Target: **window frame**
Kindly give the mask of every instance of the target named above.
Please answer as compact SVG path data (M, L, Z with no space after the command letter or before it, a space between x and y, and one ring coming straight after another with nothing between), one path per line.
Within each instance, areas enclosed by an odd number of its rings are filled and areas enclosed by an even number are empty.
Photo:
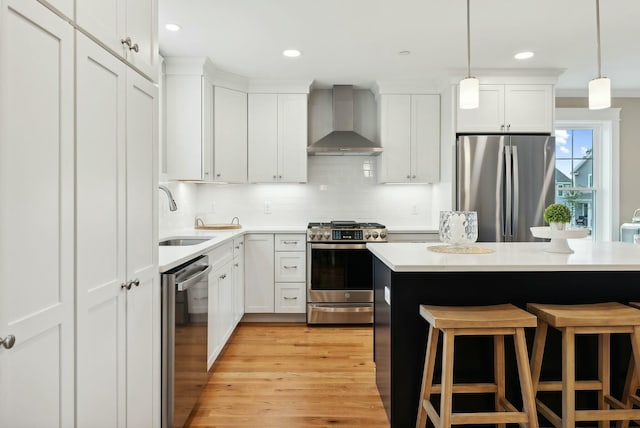
M593 129L593 172L595 176L592 185L595 190L595 208L596 212L594 241L619 241L619 138L620 108L612 108L600 110L590 110L586 108L555 108L554 134L556 129Z

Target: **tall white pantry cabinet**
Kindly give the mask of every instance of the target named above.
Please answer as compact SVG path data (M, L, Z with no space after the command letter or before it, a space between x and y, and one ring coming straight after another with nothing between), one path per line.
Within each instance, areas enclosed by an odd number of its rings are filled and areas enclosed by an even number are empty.
M144 76L138 73L142 68L109 48L95 35L89 34L73 19L73 1L0 0L0 151L0 283L0 410L2 427L160 427L160 324L160 295L157 252L157 147L158 111L157 88L152 80L154 73ZM150 10L155 13L155 1L140 0L143 9L153 3ZM128 7L136 7L137 0L127 0Z

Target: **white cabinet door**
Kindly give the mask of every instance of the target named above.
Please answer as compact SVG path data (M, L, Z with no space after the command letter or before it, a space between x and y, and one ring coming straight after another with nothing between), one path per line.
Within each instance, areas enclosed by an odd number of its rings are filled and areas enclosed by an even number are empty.
M11 348L0 347L0 425L8 427L74 427L74 238L74 111L73 28L36 1L2 0L0 6L0 181L0 335L5 341L11 334L16 340Z
M440 99L439 95L411 95L411 154L410 159L411 169L411 182L422 183L435 183L439 181L440 163Z
M379 115L380 136L381 144L384 150L378 160L379 182L408 183L411 179L410 163L411 147L411 95L386 94L380 96Z
M304 282L296 283L275 283L275 312L280 313L306 313L306 305L305 301L306 287Z
M248 146L249 182L286 182L295 183L307 181L307 94L249 94L248 112Z
M108 48L126 60L154 81L158 81L159 54L158 50L157 23L158 14L157 9L157 0L82 0L76 2L76 21L81 28L96 38ZM127 38L131 39L128 44L124 42Z
M507 127L507 132L538 132L551 133L553 130L553 115L554 111L553 94L553 90L551 85L507 85L505 89L505 123Z
M214 94L214 165L214 181L230 183L247 183L247 93L220 87L215 87Z
M272 313L274 310L274 238L273 234L249 234L245 236L245 313Z
M307 113L308 107L306 94L278 94L278 182L297 183L307 182Z
M277 94L248 94L248 182L276 182L278 173L278 99Z
M84 426L159 426L160 383L158 374L160 369L160 329L156 321L160 316L160 291L157 264L157 88L82 34L77 34L77 42L77 201L77 321L78 424Z
M504 97L504 85L480 85L480 90L479 107L475 109L460 109L458 103L457 114L457 132L506 132L504 129L504 116L505 112Z
M126 282L125 137L126 107L125 103L126 65L79 33L77 39L77 152L76 156L77 192L76 199L77 247L77 417L79 426L126 427L125 412L126 387L124 349L126 345L126 302L127 290L120 287Z
M244 237L234 239L233 277L233 289L234 301L233 305L234 309L234 327L239 322L244 314Z
M179 75L168 74L165 78L166 100L166 112L167 116L166 127L167 150L166 157L168 176L174 180L211 180L213 133L212 129L213 113L213 86L203 76ZM205 112L205 100L210 103L210 108Z
M207 348L208 352L207 365L207 369L210 369L220 353L231 334L234 326L233 305L233 281L232 264L230 260L216 267L209 275L208 312L208 339Z
M158 235L157 194L158 172L157 168L158 126L158 96L157 87L129 68L127 72L126 171L127 279L135 284L127 293L127 427L158 427L160 423L160 379L158 375L161 371L160 356L161 340L160 329L160 288L158 266Z

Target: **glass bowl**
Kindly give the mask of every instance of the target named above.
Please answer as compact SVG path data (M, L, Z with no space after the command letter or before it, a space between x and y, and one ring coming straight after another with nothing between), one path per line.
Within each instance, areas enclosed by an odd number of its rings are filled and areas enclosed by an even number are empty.
M439 222L439 235L440 239L443 243L458 247L464 247L477 241L478 234L477 211L441 211Z

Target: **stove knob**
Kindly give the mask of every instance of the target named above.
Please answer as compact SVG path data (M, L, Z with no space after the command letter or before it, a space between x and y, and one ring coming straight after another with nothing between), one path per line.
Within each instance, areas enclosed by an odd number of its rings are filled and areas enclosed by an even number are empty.
M371 236L370 232L368 231L367 230L364 234L365 241L366 240L368 240Z
M331 234L329 231L325 231L324 234L324 238L328 240L330 238Z
M381 239L383 239L387 236L386 232L382 231L381 231L379 236L380 236Z
M378 232L373 232L372 236L373 236L374 239L377 239L379 235L378 236Z
M310 233L309 236L309 240L314 240L316 236L314 233Z

